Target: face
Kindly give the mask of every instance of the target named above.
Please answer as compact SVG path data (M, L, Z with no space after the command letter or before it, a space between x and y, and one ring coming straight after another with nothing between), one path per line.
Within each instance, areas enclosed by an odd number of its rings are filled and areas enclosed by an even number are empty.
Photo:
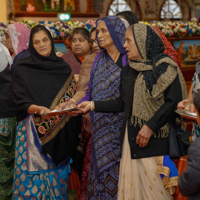
M136 45L135 41L133 37L133 34L131 29L129 29L126 31L125 38L125 42L124 47L127 52L128 59L131 60L141 59L141 57Z
M88 41L84 38L82 34L78 33L76 34L74 34L72 39L71 42L71 46L72 52L76 55L85 57L86 56L90 54L90 51L91 47Z
M13 53L14 53L14 49L13 48L11 39L7 33L6 38L4 41L7 48Z
M93 31L91 34L91 38L90 39L92 46L93 52L96 53L96 54L100 52L100 46L99 48L98 43L95 37L96 35L96 31Z
M33 35L33 45L36 51L41 55L46 57L50 56L52 50L51 41L46 32L42 30L38 32Z
M99 23L96 32L97 30L97 36L99 43L99 44L101 47L106 49L112 45L114 45L114 43L112 39L105 23L105 21L104 23L103 21Z

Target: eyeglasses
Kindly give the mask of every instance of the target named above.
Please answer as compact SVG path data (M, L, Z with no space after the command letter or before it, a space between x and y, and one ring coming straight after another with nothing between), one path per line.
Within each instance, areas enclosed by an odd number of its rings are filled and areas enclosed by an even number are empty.
M98 44L97 40L95 39L96 40L90 39L89 41L92 45L95 41L96 44Z

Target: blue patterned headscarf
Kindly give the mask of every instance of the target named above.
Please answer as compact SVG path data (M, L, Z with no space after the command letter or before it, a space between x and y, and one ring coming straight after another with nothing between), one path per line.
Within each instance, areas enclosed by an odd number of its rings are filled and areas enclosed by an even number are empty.
M104 21L110 34L113 41L118 50L121 54L125 54L126 52L123 46L125 42L125 36L126 28L123 22L119 17L115 16L108 16L97 20L96 23L96 27L97 27L99 22ZM96 36L96 40L98 41L98 45L99 43L97 35ZM103 49L102 47L101 49Z
M115 113L108 113L92 112L91 117L93 128L92 143L91 150L93 162L94 170L95 174L98 175L106 171L110 168L119 165L120 159L120 138L119 140L121 126L123 121L123 112ZM120 95L119 89L120 83L120 73L122 69L114 62L108 54L106 50L102 48L102 50L97 61L95 58L94 67L90 81L91 81L90 94L90 100L97 101L104 101L116 98ZM124 24L121 19L115 16L110 16L99 19L105 22L111 36L116 47L123 56L121 56L126 58L126 52L123 47L125 40L125 36L126 28ZM116 174L115 177L111 177L118 182L118 174ZM122 62L124 67L126 63Z

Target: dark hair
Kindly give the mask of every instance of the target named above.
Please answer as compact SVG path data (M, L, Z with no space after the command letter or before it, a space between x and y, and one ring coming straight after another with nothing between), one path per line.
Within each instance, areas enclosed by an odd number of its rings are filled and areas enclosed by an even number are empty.
M198 91L195 95L195 96L193 100L195 107L199 114L200 114L200 91Z
M135 14L131 11L123 11L118 13L117 12L116 16L121 16L128 21L129 25L135 24L138 23L138 20Z
M50 31L43 25L39 24L35 26L31 29L31 36L33 37L34 34L40 32L41 31L45 31L50 39L51 39L51 36L52 38Z
M81 34L88 42L90 38L90 33L86 28L82 27L78 27L74 29L71 35L71 40L73 38L74 34Z

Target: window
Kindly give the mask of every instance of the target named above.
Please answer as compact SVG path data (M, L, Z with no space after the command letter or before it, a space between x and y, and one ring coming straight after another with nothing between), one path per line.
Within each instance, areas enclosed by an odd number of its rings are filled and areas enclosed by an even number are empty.
M112 3L108 12L108 15L115 15L119 12L125 11L126 10L130 10L131 12L131 9L129 5L127 4L125 0L114 0Z
M180 8L175 0L166 0L166 1L163 6L161 10L161 19L181 19L182 17L182 13Z

